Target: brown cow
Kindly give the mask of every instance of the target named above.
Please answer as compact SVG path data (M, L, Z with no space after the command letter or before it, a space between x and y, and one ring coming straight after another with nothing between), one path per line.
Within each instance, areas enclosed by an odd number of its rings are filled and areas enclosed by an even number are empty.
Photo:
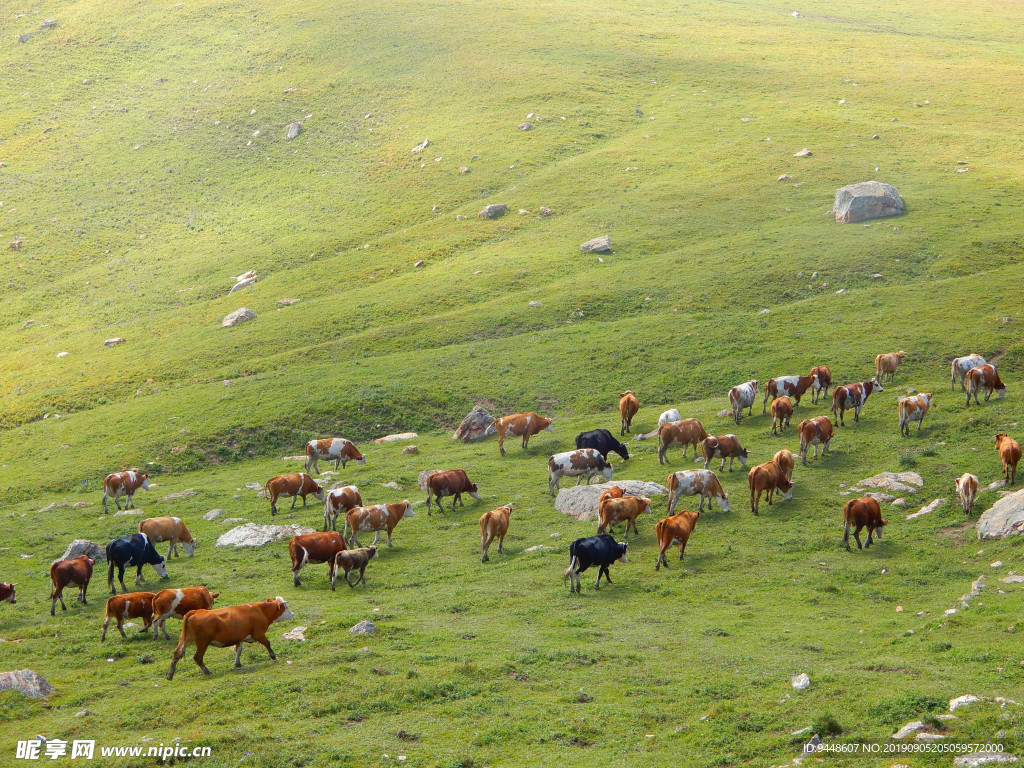
M773 502L773 497L776 489L788 494L792 487L792 483L785 476L785 471L774 460L753 467L748 474L748 483L750 490L751 509L754 515L759 515L759 504L761 495L765 492L769 507Z
M708 437L708 433L697 419L690 418L664 424L658 431L659 445L658 455L660 464L667 463L667 450L681 445L683 449L683 458L687 456L688 447L692 446L696 457L699 444Z
M909 424L915 420L918 424L917 431L920 432L923 420L931 405L932 393L924 393L900 399L898 403L898 411L901 436L909 436L910 430Z
M656 571L660 570L662 564L668 567L665 553L672 544L678 541L680 545L680 560L682 560L685 552L685 548L689 538L695 528L701 512L691 512L685 510L677 514L661 520L655 526L660 551L656 566Z
M293 576L294 587L300 587L299 573L306 565L328 563L329 578L334 579L335 557L338 552L343 551L347 548L346 542L342 534L333 531L320 533L302 534L292 537L289 542L289 551Z
M884 391L880 383L873 380L837 387L833 392L831 411L839 416L840 425L845 426L844 417L845 410L850 409L854 410L855 422L859 422L859 415L862 408L871 394L876 391L880 392Z
M848 551L851 549L848 540L851 527L855 528L854 534L859 550L863 548L858 534L864 527L868 527L868 535L865 547L870 547L874 537L878 539L882 537L882 529L888 522L881 518L880 506L877 499L869 497L860 497L846 502L843 509L844 536L843 541Z
M462 469L455 470L436 472L428 477L426 483L428 495L427 499L428 517L431 513L431 500L435 497L440 511L444 512L441 499L446 496L452 496L452 512L457 502L464 507L461 495L466 492L474 499L480 500L478 486L470 481L466 472Z
M780 397L773 400L771 405L772 425L772 435L778 435L777 428L782 431L789 427L794 410L792 405L788 397Z
M635 395L631 390L620 394L619 411L620 409L621 423L620 436L630 431L631 421L633 417L639 410L639 403Z
M787 376L771 379L766 383L762 414L766 412L768 402L777 398L789 396L794 398L798 406L802 397L817 381L816 376L811 376Z
M955 480L955 487L962 504L963 510L966 515L971 516L974 504L979 491L979 480L974 474L966 473Z
M212 593L204 586L173 589L165 589L155 594L153 602L153 613L154 639L158 639L158 630L163 633L164 639L170 639L165 626L166 620L171 617L183 618L190 611L200 609L212 609L215 599L219 597L219 592Z
M896 370L902 363L906 355L906 351L901 351L894 353L889 353L879 354L875 359L875 364L876 370L875 379L880 385L884 380L893 381Z
M1016 467L1021 458L1022 452L1020 444L1005 434L996 434L995 441L995 445L999 452L1003 467L1004 478L1007 479L1010 485L1014 485Z
M614 526L619 522L625 522L626 526L623 537L628 539L628 533L631 526L637 536L636 517L649 510L651 499L645 496L624 496L620 498L607 498L599 502L599 526L597 532L599 534L605 533L606 529L614 534Z
M701 444L702 454L705 459L704 468L708 469L713 458L722 458L718 472L724 469L726 459L729 459L729 471L732 472L734 459L738 458L741 464L745 469L748 451L740 445L737 437L732 434L721 436L710 436L704 439Z
M12 604L16 604L16 583L6 583L0 582L0 603L4 602L8 602Z
M309 475L305 473L292 473L271 478L265 483L265 489L271 504L272 515L276 515L276 500L282 496L290 496L293 500L290 509L294 509L297 498L301 496L303 500L303 506L306 506L306 495L312 495L320 501L324 501L324 492L322 487Z
M339 568L343 570L346 583L352 588L361 582L366 583L364 573L369 561L377 556L377 547L372 545L367 547L347 550L339 552L335 555L333 572L331 578L331 590L335 590L336 578ZM360 576L354 584L350 580L349 573L354 570L358 570Z
M400 503L382 504L371 506L363 506L354 508L347 513L345 529L346 533L351 526L353 533L350 541L353 545L358 546L358 535L362 532L375 532L374 546L379 542L381 531L387 530L387 546L392 547L391 537L393 531L402 518L415 516L411 508L411 504L407 499Z
M798 426L798 432L800 440L800 446L799 450L803 466L807 464L807 454L809 446L814 445L814 459L818 458L818 445L823 446L822 455L829 452L830 442L833 436L834 426L827 416L819 416L801 422Z
M364 505L358 487L352 485L327 491L324 503L324 531L336 530L336 519L343 510L345 514L354 507Z
M239 669L243 643L259 642L267 649L272 660L276 657L266 636L267 630L275 621L293 619L294 615L283 598L279 597L261 602L212 610L191 610L183 619L181 636L173 655L167 679L172 680L179 660L190 642L196 644L196 652L193 658L204 674L212 674L203 662L207 646L222 647L234 646L236 653L234 666Z
M115 618L117 628L122 637L126 637L123 627L123 619L128 618L143 618L144 626L139 632L147 632L153 621L153 602L156 594L149 592L136 592L112 596L107 600L105 612L105 620L102 627L101 642L104 641L111 618Z
M305 467L307 474L312 470L319 475L318 462L320 458L335 462L334 469L338 470L339 464L344 469L348 461L354 461L360 465L365 465L366 459L351 441L344 438L329 438L309 441L305 448L306 462Z
M832 385L832 377L831 372L828 366L821 365L810 368L809 376L817 376L817 382L812 387L812 403L816 404L822 394L828 396L828 390Z
M509 519L512 512L512 505L510 504L482 514L479 521L481 532L482 562L489 562L488 548L496 537L498 541L498 552L502 553L503 541L509 526Z
M193 556L197 542L187 527L180 518L167 516L147 519L140 522L138 528L139 533L145 534L151 542L156 543L166 541L170 542L167 557L178 556L177 544L180 542L188 556Z
M999 399L1004 399L1006 392L1006 388L999 376L995 366L988 364L969 369L966 375L967 405L968 407L973 394L976 404L980 405L978 398L978 391L985 390L985 401L988 402L993 392L998 392Z
M135 492L140 488L148 490L150 486L148 473L142 473L135 469L111 474L105 477L103 502L104 512L108 511L108 497L113 496L117 510L121 509L119 501L121 496L126 496L126 504L125 509L130 509L134 507L133 497Z
M792 481L793 472L795 467L795 456L787 449L781 449L774 454L772 461L776 463L782 470L786 479ZM788 500L793 498L793 493L792 488L784 494L784 498Z
M62 595L63 589L70 584L76 584L79 589L79 601L87 605L86 593L96 559L83 555L73 559L56 561L50 567L51 589L51 616L55 616L55 605L59 598L63 610L67 610Z
M710 511L712 498L716 501L720 509L724 512L729 512L728 496L722 487L715 473L709 470L686 470L673 473L668 476L667 485L670 491L668 509L668 515L672 515L679 498L683 496L700 496L699 511L703 511L704 502L707 501Z
M548 419L531 412L507 415L493 421L492 426L497 430L499 437L499 448L502 456L506 454L503 444L507 436L522 436L522 448L527 448L530 437L544 430L553 432L553 419Z

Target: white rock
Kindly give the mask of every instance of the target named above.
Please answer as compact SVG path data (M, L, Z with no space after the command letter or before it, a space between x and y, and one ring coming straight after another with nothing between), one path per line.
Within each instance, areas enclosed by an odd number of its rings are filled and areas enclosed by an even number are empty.
M965 694L949 701L949 711L952 712L961 707L971 704L985 701L984 698L971 694Z
M215 520L224 514L224 509L213 509L205 514L203 518L206 521L211 521Z
M978 539L999 539L1007 536L1024 534L1024 490L1019 490L1002 497L979 517L977 524Z
M589 252L600 253L611 252L611 246L610 235L604 235L584 242L580 247L583 252Z
M104 346L108 347L115 346L120 344L125 343L126 339L119 337L113 337L115 338L106 339L104 342Z
M422 143L418 145L411 150L412 153L416 153L420 152L424 149L430 145L429 139L425 139Z
M946 503L948 499L940 498L923 507L917 512L906 516L906 519L910 520L933 512L938 508Z
M85 555L98 561L106 561L106 556L105 547L88 540L81 540L77 539L72 541L63 554L57 560L69 560L80 556Z
M807 157L813 154L808 148L804 148L793 154L794 157Z
M243 307L232 312L223 318L222 323L222 327L231 327L237 324L251 320L257 317L253 311Z
M282 637L286 639L292 640L305 641L304 632L309 628L305 626L299 626L283 634Z
M377 632L378 629L372 621L364 620L350 628L349 633L354 634L371 634Z
M69 353L65 351L61 351L61 352L56 353L56 358L60 358L68 356Z
M924 729L926 725L921 721L914 721L906 724L900 728L897 732L892 735L891 739L903 739Z
M918 488L922 487L924 482L919 474L912 472L893 473L889 472L882 472L860 481L856 485L868 488L881 488L899 493L916 493Z
M797 690L802 690L808 688L811 683L809 676L805 673L802 673L792 678L792 687Z
M302 133L303 127L300 123L294 122L289 125L287 129L287 140L292 140L296 138Z
M300 534L314 533L314 529L297 525L261 525L253 523L247 523L230 530L220 536L217 540L215 546L220 547L230 546L241 547L260 547L272 542L285 540Z
M414 432L404 432L402 433L391 434L372 440L376 444L382 444L403 440L416 439L419 435Z
M598 515L598 502L601 492L613 487L620 487L628 495L649 497L668 494L668 488L657 483L632 480L566 487L560 489L554 504L555 511L570 515L577 520L584 521L595 520Z
M941 741L947 738L946 735L930 733L918 733L914 738L914 742L931 743Z
M991 563L990 567L995 568L1001 567L1003 565L1002 561L996 561L992 563Z

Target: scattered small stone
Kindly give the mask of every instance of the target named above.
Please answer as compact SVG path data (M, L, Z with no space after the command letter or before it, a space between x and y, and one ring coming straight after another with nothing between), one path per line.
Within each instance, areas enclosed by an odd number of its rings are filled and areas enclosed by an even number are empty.
M542 303L538 301L531 301L530 303L529 301L529 306L534 307L538 307L542 305Z
M731 411L727 409L723 409L716 414L716 418L727 418L733 415Z
M990 567L995 568L1001 567L1003 565L1002 561L996 560L998 561L991 563Z
M952 765L956 768L976 768L983 765L999 763L1014 763L1018 762L1018 757L1006 752L986 751L980 751L955 757Z
M810 157L813 153L807 148L803 148L794 154L794 157Z
M893 739L903 739L922 730L927 726L921 721L914 721L908 723L903 726L895 733L890 737Z
M35 671L28 669L0 673L0 690L14 690L32 698L45 699L57 689Z
M906 519L910 520L934 512L939 507L947 503L947 499L943 498L939 498L922 508L917 512L906 516Z
M89 710L85 709L78 711L75 715L76 718L81 718L86 716L89 714Z
M352 634L371 634L377 632L378 629L374 623L367 620L364 620L351 627L349 631Z
M234 311L223 318L222 323L222 327L232 327L240 323L249 321L257 317L253 311L243 307Z
M425 263L424 260L419 260L414 263L414 268L419 268L423 267Z
M519 129L523 131L528 131L532 130L533 126L530 122L525 122L519 125Z
M783 174L778 177L777 181L787 181L792 179L793 178L791 175L787 174Z
M551 215L553 211L549 208L544 206L540 206L539 211L540 215L546 217Z
M419 453L417 445L408 445L403 448L401 454L417 454Z
M104 341L104 346L109 347L115 346L120 344L125 343L126 339L119 337L114 337Z
M770 314L771 310L766 308L767 309L762 309L759 314L764 315Z
M395 490L401 490L404 488L395 481L391 481L382 484L381 487L387 488Z
M301 299L297 298L282 298L277 301L277 304L283 306L288 306L293 305L301 301Z
M289 125L287 131L287 140L292 140L298 137L304 128L300 123L296 122Z
M531 213L531 211L527 209L519 209L518 213L520 214L518 215L526 215Z
M806 673L802 673L792 678L792 687L797 690L802 690L808 688L811 683L810 679Z
M537 551L544 550L553 550L556 548L552 547L543 545L536 545L523 550L524 553Z
M458 170L459 174L466 174L471 172L470 168L466 166L460 166Z
M206 521L213 521L217 519L222 516L226 512L222 509L213 509L206 513L202 518Z
M581 245L582 252L590 252L599 253L612 252L611 243L609 234L589 240Z
M45 30L53 28L58 24L57 20L53 18L49 18L40 24L40 30Z
M503 204L489 204L478 214L479 218L488 219L494 219L503 216L508 210L507 205Z
M425 139L422 143L418 145L411 150L412 153L416 153L420 152L424 149L430 145L429 139Z
M299 626L283 634L282 637L289 640L305 641L304 632L309 628L305 626Z

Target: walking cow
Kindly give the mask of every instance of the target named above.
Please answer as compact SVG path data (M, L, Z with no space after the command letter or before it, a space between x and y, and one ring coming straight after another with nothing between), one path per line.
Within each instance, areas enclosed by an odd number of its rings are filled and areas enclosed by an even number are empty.
M620 400L619 405L621 420L620 436L630 431L631 421L639 409L639 404L635 394L630 390L620 394Z
M531 412L508 415L495 420L491 423L499 435L499 449L502 456L506 453L503 444L508 436L521 436L523 449L527 448L530 437L544 430L553 432L553 419L548 419Z
M50 569L51 591L51 616L55 616L55 604L59 600L63 610L67 610L62 595L63 589L71 583L79 587L79 601L87 605L86 594L96 560L83 555L76 558L58 561L52 564Z
M108 584L112 594L117 594L114 584L114 569L118 569L118 579L124 592L128 591L124 583L123 578L126 566L134 566L137 570L135 585L143 581L142 570L144 565L150 564L162 579L168 578L165 560L162 556L158 554L152 543L146 535L141 533L137 533L129 536L118 538L109 543L106 548L106 554L108 562Z
M121 509L119 500L122 495L126 497L126 509L134 508L133 496L136 491L141 488L146 490L150 488L148 474L134 469L107 475L104 480L104 492L103 501L104 513L108 508L108 497L113 496L117 510Z
M305 469L308 474L311 470L319 475L318 462L320 458L335 462L334 469L338 470L339 464L343 470L348 461L354 461L360 465L365 465L366 457L358 450L353 442L344 438L330 438L310 441L306 444L305 451L306 458Z
M617 560L628 562L626 555L628 543L618 543L610 534L600 534L596 536L577 539L569 546L570 562L569 567L563 577L563 582L570 580L570 591L579 593L581 589L580 574L589 568L595 566L599 568L595 589L599 589L601 576L604 575L608 583L612 584L608 570L610 565Z

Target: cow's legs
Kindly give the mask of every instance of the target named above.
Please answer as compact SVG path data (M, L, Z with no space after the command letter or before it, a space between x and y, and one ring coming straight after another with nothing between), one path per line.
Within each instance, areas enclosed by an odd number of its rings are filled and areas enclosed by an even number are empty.
M144 581L142 574L143 564L140 563L137 567L137 572L134 584L137 585Z
M88 582L87 582L80 586L79 592L80 592L79 598L82 603L87 605L86 594L88 587Z
M504 456L506 452L503 445L505 438L504 434L499 436L499 449L502 456Z
M498 538L498 552L503 554L503 540L506 533L501 533Z
M859 549L863 549L861 541L859 537L859 534L863 526L857 526L854 532L854 537L857 543Z
M453 499L452 506L452 511L454 511L454 507L456 500L460 506L465 507L461 492L457 493Z
M62 610L66 610L62 597L62 590L56 590L52 598L51 611L51 615L54 616L55 614L55 607L58 600L60 600L62 606Z
M850 523L846 521L844 528L844 535L842 540L844 544L847 551L850 551L849 539L850 529Z
M335 470L337 471L341 462L341 458L339 456L339 458L335 460Z
M123 638L126 638L126 635L123 629L123 624L122 617L118 617L117 624L117 628ZM104 634L106 629L106 622L104 625Z
M255 641L258 642L266 648L269 654L271 660L276 660L276 656L265 633L253 633L252 636Z
M529 434L524 434L522 440L522 448L525 449L528 447L529 438Z
M126 502L125 509L134 509L134 502L133 498L134 494L133 493L126 496Z
M387 546L390 547L392 546L391 538L392 532L393 529L389 529L387 532Z
M120 504L120 494L116 492L115 493L114 499L115 501L115 505L118 510L121 510L122 508Z
M240 659L241 655L243 646L243 642L239 642L235 647L235 651L236 653L235 657L234 668L241 668Z
M668 568L667 561L665 557L665 552L668 547L662 547L657 561L656 562L656 571L660 571L661 564L664 564L666 568Z
M204 661L205 651L207 647L206 643L203 643L196 637L196 652L193 657L195 661L205 675L212 675L212 672L205 666Z
M290 510L293 510L295 506L298 496L297 494L292 497L293 501L290 507Z
M872 534L874 530L869 527L868 532L866 543L866 548L869 548L873 542Z
M375 533L375 537L373 543L371 544L375 546L378 544L380 537L380 530L378 529Z

